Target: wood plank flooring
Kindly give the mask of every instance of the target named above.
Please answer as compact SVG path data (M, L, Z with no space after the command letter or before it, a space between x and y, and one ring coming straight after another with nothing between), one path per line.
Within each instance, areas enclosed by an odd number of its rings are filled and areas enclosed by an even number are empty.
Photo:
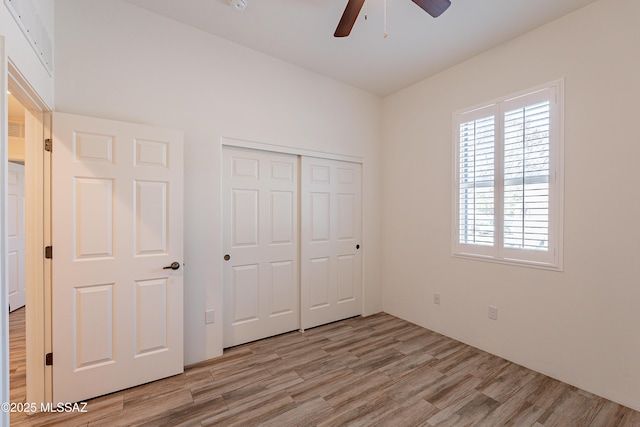
M87 401L87 413L42 413L28 417L23 414L12 414L11 426L258 426L476 426L627 426L640 427L640 413L387 314L380 314L365 318L354 318L309 330L304 333L294 332L229 349L222 357L187 367L184 374ZM24 335L24 308L11 315L11 397L13 402L25 402Z

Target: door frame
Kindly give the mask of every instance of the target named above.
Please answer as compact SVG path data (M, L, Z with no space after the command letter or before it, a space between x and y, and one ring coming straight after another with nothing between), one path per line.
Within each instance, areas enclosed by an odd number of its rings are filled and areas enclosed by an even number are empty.
M250 149L277 153L318 158L356 163L360 163L362 168L361 183L361 189L364 189L364 177L365 163L364 158L355 156L343 155L334 153L311 150L279 145L245 140L222 136L220 140L218 151L219 158L222 162L224 147ZM364 249L362 253L361 274L362 279L361 296L361 313L365 314L365 293L366 287L364 271L366 251ZM361 244L363 248L366 248L365 215L364 191L361 191L361 215L362 221ZM222 210L223 197L222 184L224 181L220 175L221 180L220 203L220 221L219 228L222 232L224 225L224 216ZM220 259L220 284L222 282L220 299L224 302L224 268ZM224 253L224 242L221 238L220 245L220 253ZM300 234L301 221L298 221L299 233ZM220 319L224 319L225 313L223 312ZM300 251L300 238L298 244L298 251ZM302 309L300 309L299 317L302 315ZM302 172L300 167L298 175ZM220 307L224 310L224 304ZM224 342L224 336L220 339ZM303 325L300 318L300 325ZM222 176L222 167L220 171ZM297 191L300 192L300 186Z
M6 218L8 186L7 188L8 134L6 130L8 123L7 100L7 77L5 61L7 60L4 37L0 35L0 116L2 133L0 135L0 258L0 283L7 283L8 275L7 269L8 261L7 251L8 247L7 225ZM2 372L0 379L0 402L10 402L9 373L9 341L8 334L9 328L8 293L3 284L0 293L0 368ZM9 411L0 411L0 424L9 425Z
M356 163L365 164L364 158L355 156L343 155L329 152L325 152L278 145L272 144L238 139L226 137L221 137L219 149L220 149L220 155L224 146L239 148L244 148L284 154L321 158L329 160L336 160Z
M25 241L25 260L26 312L26 401L37 403L51 401L52 391L52 368L45 366L45 354L51 351L50 293L51 273L51 262L45 262L44 247L50 244L50 164L51 154L43 150L44 139L51 137L50 109L11 60L7 57L7 88L12 94L25 108L25 226L30 232Z

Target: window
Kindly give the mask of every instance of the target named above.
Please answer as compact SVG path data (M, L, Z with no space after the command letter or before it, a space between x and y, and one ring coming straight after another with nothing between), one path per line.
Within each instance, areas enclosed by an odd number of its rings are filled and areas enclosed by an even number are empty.
M562 81L557 81L549 85L495 101L486 105L464 110L454 115L454 190L454 255L562 270L562 163Z

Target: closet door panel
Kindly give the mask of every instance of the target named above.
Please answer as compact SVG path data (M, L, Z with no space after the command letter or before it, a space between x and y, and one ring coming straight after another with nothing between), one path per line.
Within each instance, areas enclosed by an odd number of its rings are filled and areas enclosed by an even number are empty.
M302 157L301 165L301 324L304 329L358 315L362 313L362 278L361 219L361 164L309 157Z
M298 156L246 149L225 147L222 155L223 215L223 245L225 256L223 267L224 312L223 316L224 348L299 329L299 291L298 190Z

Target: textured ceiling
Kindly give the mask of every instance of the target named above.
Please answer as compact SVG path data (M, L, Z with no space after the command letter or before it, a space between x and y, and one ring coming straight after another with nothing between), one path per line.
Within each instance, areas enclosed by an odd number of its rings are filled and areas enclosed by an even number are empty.
M381 96L392 93L495 46L597 0L452 0L452 6L438 18L432 18L410 0L386 0L388 38L383 38L385 0L367 0L350 36L345 38L334 38L333 33L346 5L347 0L247 0L248 5L243 13L232 9L227 0L123 0L135 5L253 49Z

